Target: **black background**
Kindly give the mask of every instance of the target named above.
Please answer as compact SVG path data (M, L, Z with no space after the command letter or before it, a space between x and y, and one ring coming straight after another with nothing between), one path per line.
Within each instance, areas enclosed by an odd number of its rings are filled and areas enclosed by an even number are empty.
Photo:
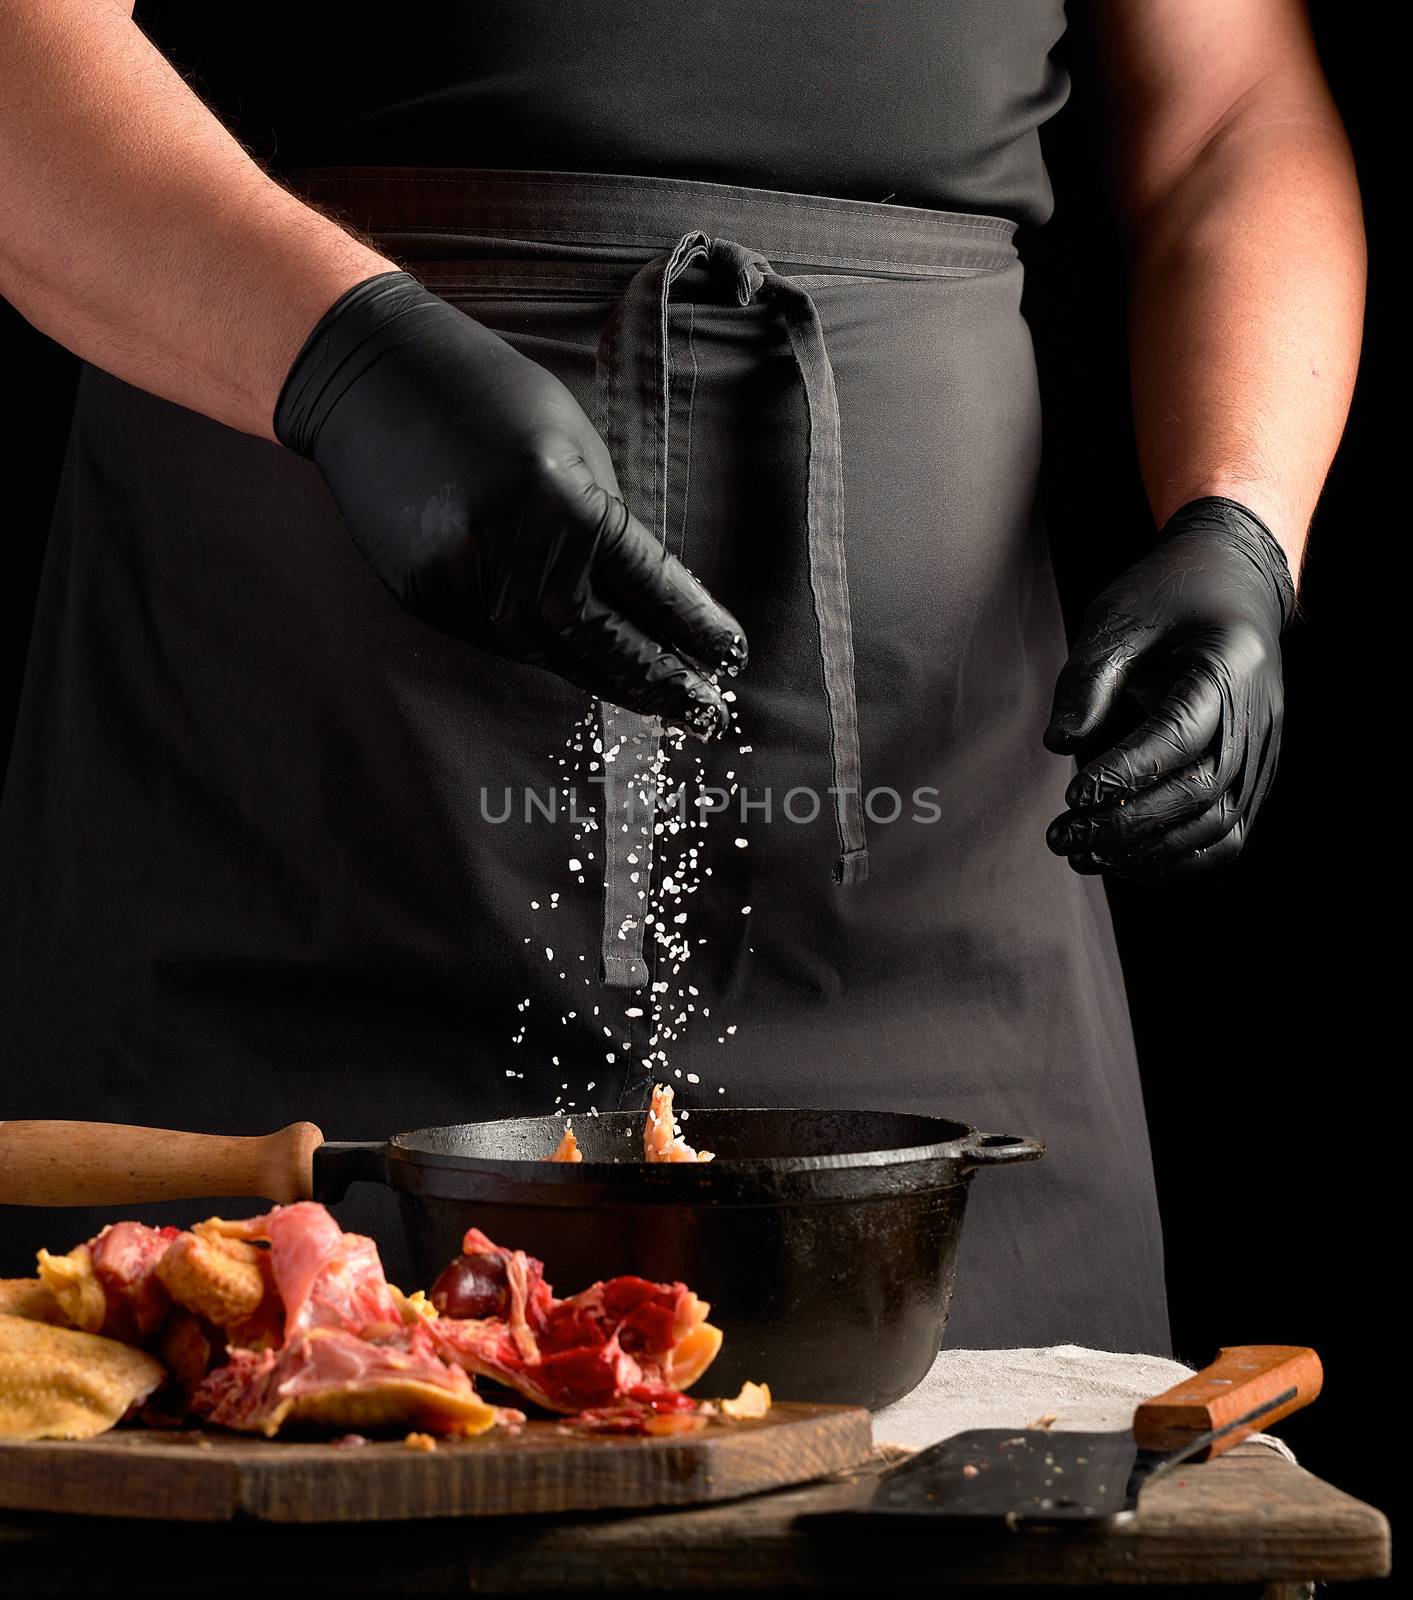
M1364 355L1349 425L1315 518L1300 591L1302 618L1284 638L1287 714L1277 781L1238 863L1182 885L1109 884L1138 1045L1163 1213L1175 1354L1199 1365L1225 1343L1309 1343L1327 1367L1323 1399L1279 1429L1311 1469L1388 1510L1388 1482L1375 1453L1389 1392L1375 1342L1393 1326L1387 1296L1397 1142L1388 993L1400 915L1390 879L1389 847L1399 824L1378 799L1388 774L1370 772L1373 751L1388 748L1384 659L1403 556L1390 565L1377 547L1394 537L1380 419L1394 388L1387 262L1392 170L1384 167L1388 102L1357 9L1319 0L1310 7L1322 56L1359 165L1372 263ZM1082 30L1069 40L1075 93L1046 141L1058 210L1027 250L1029 313L1040 353L1047 431L1047 509L1062 592L1072 623L1089 595L1130 560L1135 531L1151 527L1136 465L1126 399L1121 251L1107 224L1102 127Z
M1182 886L1110 885L1142 1062L1165 1224L1176 1353L1200 1365L1223 1343L1311 1343L1324 1356L1325 1398L1281 1429L1309 1467L1354 1493L1388 1507L1371 1440L1386 1433L1394 1390L1376 1355L1392 1324L1392 1194L1400 1137L1391 1091L1399 1050L1387 999L1401 919L1389 882L1393 836L1407 824L1387 802L1388 762L1372 758L1394 703L1370 646L1401 612L1404 518L1391 523L1378 417L1392 386L1394 353L1387 333L1387 217L1403 209L1380 181L1386 102L1356 9L1320 0L1312 7L1322 52L1360 164L1371 245L1371 296L1364 364L1348 432L1316 518L1302 589L1303 619L1286 638L1288 713L1279 779L1238 864ZM1058 203L1056 220L1028 244L1029 300L1047 397L1049 515L1062 587L1072 617L1101 581L1124 566L1149 527L1126 412L1120 255L1104 234L1106 198L1082 38L1074 42L1075 96L1046 136ZM7 397L5 492L9 505L0 570L8 616L0 637L0 746L7 750L50 504L61 461L77 363L0 302L0 374Z

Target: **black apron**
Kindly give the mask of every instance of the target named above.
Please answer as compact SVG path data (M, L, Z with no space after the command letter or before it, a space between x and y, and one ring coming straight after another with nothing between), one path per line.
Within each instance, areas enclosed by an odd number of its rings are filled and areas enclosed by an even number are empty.
M949 1335L956 1345L1082 1344L1163 1353L1168 1341L1150 1155L1118 961L1101 884L1075 875L1043 843L1072 769L1039 743L1065 642L1035 494L1040 435L1034 364L1009 220L683 180L540 172L350 169L295 174L295 186L372 234L395 259L566 382L607 437L627 501L743 621L753 656L735 689L738 729L699 757L723 808L705 819L626 805L663 748L653 722L600 710L556 678L462 647L403 614L353 548L317 470L291 454L85 368L57 507L0 833L0 1112L253 1132L308 1117L340 1139L486 1117L643 1105L655 1077L674 1083L682 1104L887 1107L931 1112L1048 1141L1046 1160L975 1188ZM0 1213L12 1273L37 1243L67 1249L98 1217ZM387 1197L355 1191L341 1215L377 1233L397 1274L402 1265ZM664 943L635 910L690 910Z

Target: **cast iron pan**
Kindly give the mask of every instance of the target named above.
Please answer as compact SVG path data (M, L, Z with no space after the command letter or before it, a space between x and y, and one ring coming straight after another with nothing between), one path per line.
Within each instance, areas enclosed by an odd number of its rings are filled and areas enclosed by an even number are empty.
M0 1122L0 1204L118 1205L211 1195L336 1202L355 1181L386 1183L397 1193L410 1248L424 1287L458 1253L463 1232L474 1224L499 1243L536 1254L561 1294L621 1273L686 1283L713 1305L712 1319L725 1330L725 1346L702 1386L707 1393L733 1393L743 1380L768 1381L779 1398L880 1406L909 1392L924 1376L942 1342L970 1179L978 1168L1037 1159L1045 1147L1035 1138L982 1134L960 1122L889 1112L710 1108L693 1111L684 1129L693 1145L717 1152L712 1163L645 1165L641 1160L642 1112L612 1112L573 1120L584 1162L550 1164L564 1123L554 1116L419 1130L369 1144L326 1142L313 1124L300 1123L263 1138L233 1138L104 1124Z

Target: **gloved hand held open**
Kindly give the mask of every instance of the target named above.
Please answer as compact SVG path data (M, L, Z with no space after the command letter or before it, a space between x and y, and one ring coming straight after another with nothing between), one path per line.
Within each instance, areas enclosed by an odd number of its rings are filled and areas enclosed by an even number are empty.
M1295 613L1295 592L1286 557L1262 520L1230 498L1207 497L1185 504L1168 520L1159 543L1099 595L1089 607L1059 681L1045 745L1056 753L1077 754L1082 764L1066 792L1067 811L1047 829L1048 846L1080 873L1110 872L1133 880L1179 877L1237 856L1273 778L1279 748L1283 708L1279 635ZM1124 697L1137 704L1137 725L1115 737Z
M548 669L592 694L635 711L660 715L706 738L729 724L727 706L705 673L744 667L747 651L741 626L624 506L607 448L564 383L492 331L423 288L410 274L394 271L372 277L343 295L314 328L290 370L276 407L273 429L280 442L318 464L360 552L406 610L440 630L507 658Z

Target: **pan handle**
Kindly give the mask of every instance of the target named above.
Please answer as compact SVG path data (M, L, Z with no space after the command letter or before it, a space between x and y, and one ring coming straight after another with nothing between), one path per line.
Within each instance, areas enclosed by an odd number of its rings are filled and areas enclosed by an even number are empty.
M219 1136L120 1124L67 1121L0 1120L0 1204L43 1206L119 1205L204 1197L250 1197L283 1203L310 1198L313 1192L313 1154L324 1138L317 1125L301 1121L264 1137Z
M1043 1156L1046 1148L1043 1141L1029 1136L995 1135L973 1132L961 1145L961 1156L964 1167L969 1170L982 1167L1036 1160Z
M331 1141L323 1143L313 1154L312 1193L314 1198L326 1204L334 1204L343 1198L350 1185L356 1182L387 1183L387 1144L380 1142L347 1142Z

